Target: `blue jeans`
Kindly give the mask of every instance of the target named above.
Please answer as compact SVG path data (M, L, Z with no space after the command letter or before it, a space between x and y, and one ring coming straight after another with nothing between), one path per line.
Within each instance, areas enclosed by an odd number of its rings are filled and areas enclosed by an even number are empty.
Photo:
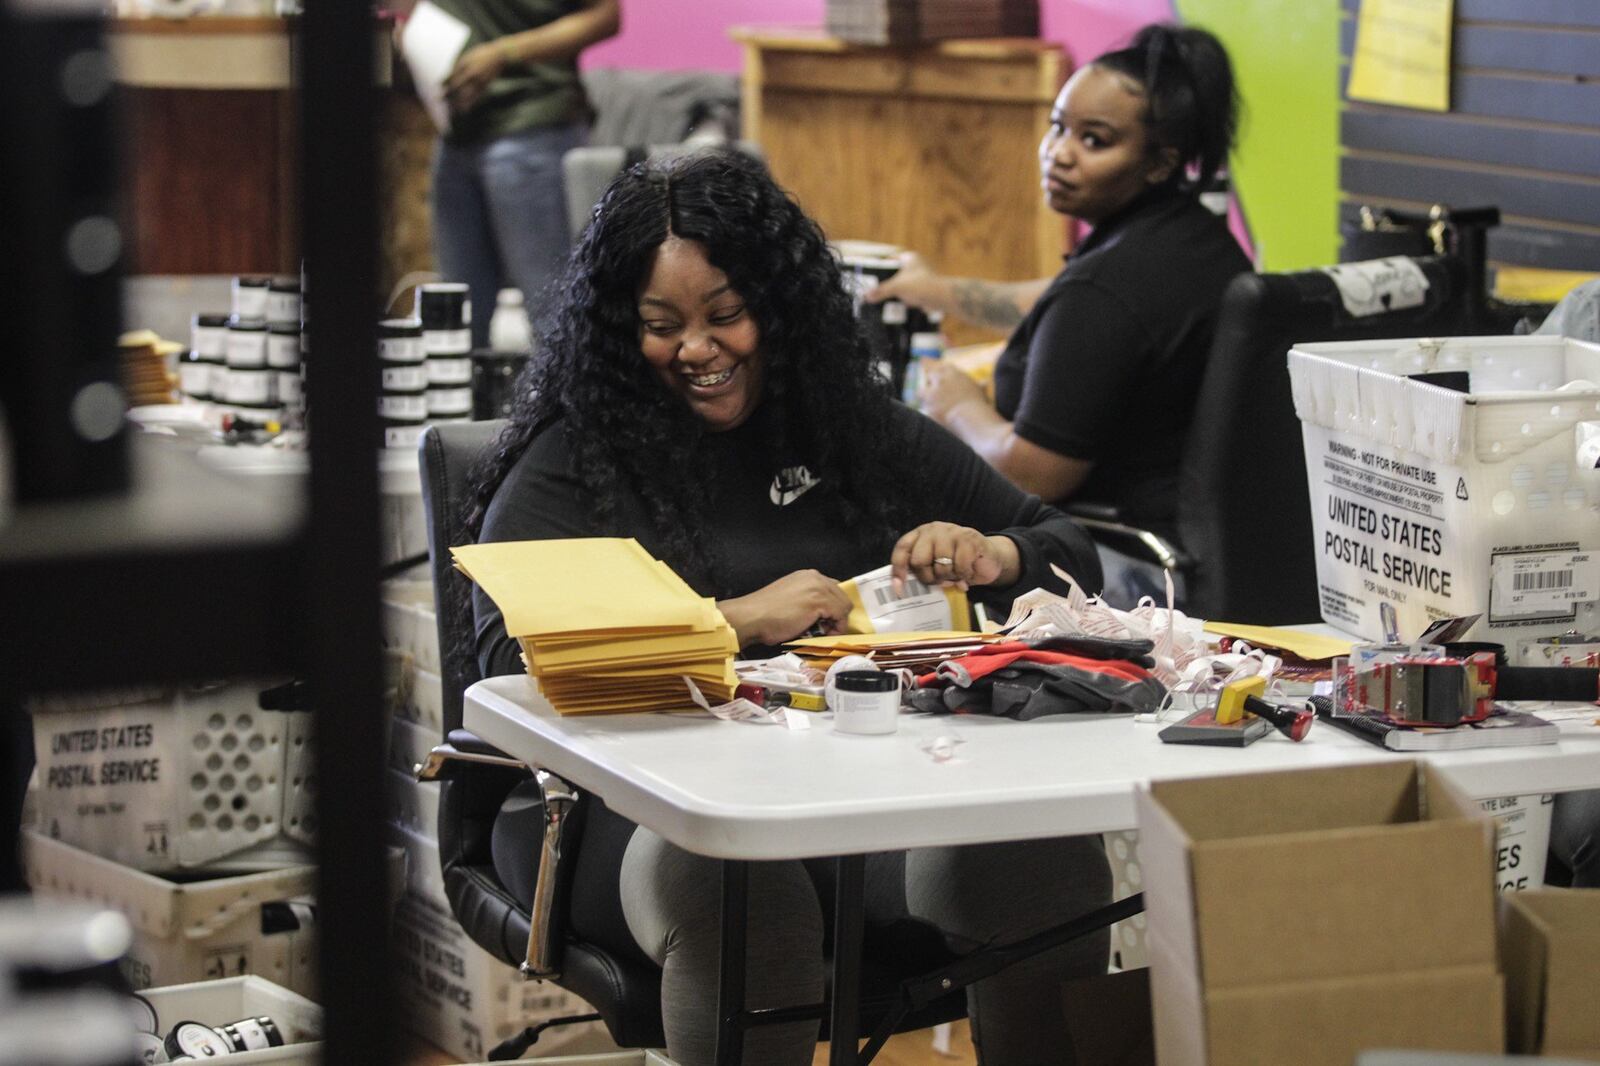
M582 123L533 129L480 144L457 145L438 140L433 158L431 195L435 254L440 272L449 280L468 284L473 312L471 329L474 348L488 348L490 323L499 289L510 286L522 290L529 317L536 317L542 298L561 270L570 246L562 167L563 153L584 143L587 131Z

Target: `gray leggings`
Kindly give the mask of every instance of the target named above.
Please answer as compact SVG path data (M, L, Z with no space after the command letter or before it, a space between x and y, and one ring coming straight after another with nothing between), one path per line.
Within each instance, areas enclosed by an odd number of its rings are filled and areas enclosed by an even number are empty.
M910 916L938 927L955 952L1021 939L1111 902L1111 877L1100 837L1074 837L871 855L866 861L866 920L876 924ZM663 967L662 1004L668 1054L682 1066L710 1066L714 1059L720 916L720 862L685 852L642 827L630 839L619 876L622 905L631 932L644 951ZM1109 956L1109 932L1103 930L1016 965L968 988L968 1010L982 1066L1073 1066L1062 1006L1062 980L1105 973ZM818 1002L824 991L823 917L814 885L801 861L750 864L746 1006L759 1009ZM744 1062L757 1066L810 1066L817 1037L817 1022L753 1028L746 1036Z

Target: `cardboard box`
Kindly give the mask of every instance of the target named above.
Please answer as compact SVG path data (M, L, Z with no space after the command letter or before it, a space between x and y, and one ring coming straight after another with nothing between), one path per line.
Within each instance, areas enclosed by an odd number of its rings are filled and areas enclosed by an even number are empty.
M98 903L125 915L134 929L133 943L122 965L134 989L253 974L315 999L315 926L301 919L314 888L315 866L305 865L268 872L178 883L113 862L29 830L23 837L23 861L30 886L37 895Z
M258 693L272 682L238 681L132 694L134 703L96 697L57 699L34 704L34 729L38 779L36 823L46 834L125 865L148 871L167 871L205 866L283 835L306 842L313 840L314 818L307 821L314 788L310 756L310 713L263 712L257 705Z
M1600 1062L1600 1017L1594 1000L1600 988L1600 889L1550 889L1506 895L1501 904L1501 931L1507 984L1508 1048L1517 1053L1559 1055Z
M1517 646L1529 638L1600 628L1600 469L1584 449L1600 419L1600 346L1556 337L1532 336L1302 344L1288 354L1295 410L1302 421L1323 620L1369 639L1381 639L1380 604L1394 604L1402 637L1415 636L1437 617L1483 614L1469 637ZM1422 373L1465 373L1469 393L1415 379Z
M1489 816L1431 767L1411 761L1365 766L1155 782L1137 795L1158 1053L1163 1066L1287 1061L1345 1066L1363 1047L1404 1046L1462 1050L1500 1050L1503 1022L1494 930L1494 825Z
M1363 1049L1399 1046L1463 1052L1500 1050L1504 1035L1503 983L1492 965L1465 967L1234 988L1217 991L1205 990L1179 965L1158 935L1150 937L1150 969L1158 1062L1163 1066L1262 1064L1266 1066L1348 1066Z

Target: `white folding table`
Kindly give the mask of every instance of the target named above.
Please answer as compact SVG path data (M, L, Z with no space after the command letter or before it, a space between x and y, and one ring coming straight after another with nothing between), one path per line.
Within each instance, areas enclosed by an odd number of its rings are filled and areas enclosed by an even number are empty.
M1025 723L977 716L903 715L898 733L878 737L835 734L823 715L807 730L724 721L705 715L651 714L564 718L553 711L527 675L482 680L466 692L464 727L507 752L594 792L613 810L690 852L731 861L861 855L909 848L1100 833L1135 826L1134 791L1149 781L1381 762L1398 756L1322 723L1298 744L1274 733L1243 749L1164 744L1157 727L1122 716L1062 717ZM1445 770L1475 798L1600 787L1600 729L1586 720L1563 722L1559 744L1419 755ZM837 1063L855 1060L854 1018L840 1019L837 989L833 1030ZM935 751L954 740L954 756L941 761Z

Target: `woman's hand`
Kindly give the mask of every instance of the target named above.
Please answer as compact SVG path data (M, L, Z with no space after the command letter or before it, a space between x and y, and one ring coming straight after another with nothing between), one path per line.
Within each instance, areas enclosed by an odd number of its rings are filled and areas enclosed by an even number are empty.
M864 299L871 304L893 299L917 308L942 310L943 279L936 275L921 256L913 252L903 252L900 256L900 268L895 274L864 294Z
M964 371L942 361L929 358L922 361L919 368L921 379L918 396L922 411L940 424L946 424L949 413L957 407L973 401L987 405L989 401L982 387Z
M985 535L969 527L936 521L923 524L904 534L895 545L891 555L892 573L897 590L909 573L928 586L955 585L963 589L973 586L1013 584L1020 574L1021 564L1018 548L1010 538L1002 535Z
M734 628L741 648L753 644L776 645L803 635L819 622L825 634L841 633L852 604L837 582L814 570L803 570L791 573L745 596L719 601L718 606L727 621Z
M445 97L452 111L462 113L470 111L482 97L489 85L503 72L508 56L504 46L498 41L489 41L464 50L443 85Z

